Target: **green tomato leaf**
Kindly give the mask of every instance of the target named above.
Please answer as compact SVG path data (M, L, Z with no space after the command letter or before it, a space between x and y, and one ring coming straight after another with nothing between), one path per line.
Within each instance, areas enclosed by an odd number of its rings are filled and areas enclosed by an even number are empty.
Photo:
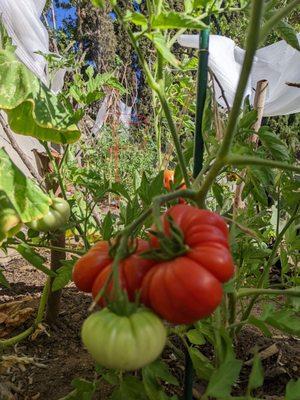
M165 382L177 386L179 385L177 378L172 375L169 370L168 367L163 361L157 360L150 364L150 365L144 368L148 368L148 372L150 372L158 378L159 378Z
M128 10L124 18L125 21L130 22L138 26L142 26L143 28L147 28L148 22L146 17L141 13L136 12L132 12Z
M84 379L74 379L72 382L72 386L76 388L74 390L64 397L59 400L92 400L94 394L96 390L96 383L88 381Z
M110 211L106 214L106 215L102 223L101 229L101 233L103 240L107 240L111 239L112 236L114 231L114 219Z
M297 400L299 399L300 387L300 379L299 377L297 381L291 380L288 383L286 387L286 389L285 400Z
M145 391L144 387L143 382L138 379L137 377L131 376L127 376L125 377L124 377L120 385L120 387L115 390L112 395L111 400L147 400L148 398Z
M274 159L284 161L289 161L290 159L289 151L287 147L284 142L280 140L276 134L270 131L268 127L263 127L259 130L258 134L261 141L265 148L270 152Z
M130 195L126 187L126 186L121 183L117 182L115 182L111 184L111 188L112 189L108 190L119 195L123 196L126 200L130 201Z
M214 368L209 359L205 356L197 349L191 346L188 350L190 356L195 370L198 377L207 381L208 381L214 370Z
M258 388L262 386L264 381L264 369L263 371L262 363L260 358L256 353L254 357L253 362L252 369L249 378L248 385L248 389L251 393L251 391Z
M287 310L275 311L271 308L266 309L261 318L264 322L282 331L296 336L300 336L300 328L299 319L294 313Z
M52 284L52 292L54 292L60 290L66 286L72 279L72 273L73 267L75 263L78 259L74 257L70 260L65 260L60 263L64 265L56 270L56 276Z
M272 186L274 177L272 172L269 168L265 167L260 167L252 166L247 169L248 171L247 178L253 186L251 190L253 197L263 205L268 207L268 198L265 190Z
M162 361L158 360L143 368L142 373L145 390L149 400L165 400L170 399L163 390L159 380L163 380L163 381L177 386L178 382L176 378L170 373L167 366Z
M144 204L150 204L151 200L151 197L149 181L144 171L141 181L140 186L137 191L140 197Z
M35 185L33 181L25 177L22 173L11 160L4 149L0 148L0 191L4 192L18 214L23 223L27 223L33 220L42 218L49 210L49 206L51 203L51 199L46 195Z
M212 189L214 196L215 197L218 204L220 208L222 208L224 203L224 187L222 186L216 182L215 182L212 187Z
M252 110L243 115L243 116L240 120L238 126L238 128L243 130L246 129L251 129L251 128L256 121L257 119L257 110Z
M49 89L43 84L38 79L22 62L18 60L14 53L13 49L10 47L0 51L0 74L1 78L0 93L0 109L2 109L7 113L9 125L14 132L28 136L32 136L41 140L50 141L63 144L68 143L72 143L79 139L80 135L79 131L75 124L74 116L71 110L71 106L67 109Z
M91 0L92 4L96 7L98 7L102 9L104 8L105 4L105 0Z
M206 343L206 341L203 335L196 329L190 329L186 334L186 335L190 342L191 343L195 345L202 345Z
M300 51L300 47L299 42L297 35L297 33L293 27L291 25L284 21L280 21L277 25L276 30L279 36L283 39L291 46L295 49L299 51Z
M184 4L185 10L188 14L189 13L193 11L194 4L194 0L184 0Z
M180 29L184 28L195 29L204 29L208 26L200 19L196 19L185 14L172 11L170 12L164 12L157 15L153 17L152 22L152 28L155 29L165 30L166 29Z
M272 335L267 325L262 321L251 315L248 319L248 323L253 325L255 326L262 331L263 334L267 337L272 337Z
M9 283L4 275L2 271L2 268L0 268L0 285L1 285L6 288L9 288L10 287Z
M150 205L153 198L157 196L163 192L163 172L162 170L159 174L150 181L145 173L143 173L141 182L140 186L137 191L140 197L144 204L145 205Z
M25 244L19 244L16 249L21 256L32 265L37 269L49 276L52 277L56 277L56 273L44 265L46 261L46 259L41 256L34 251L31 247Z
M205 395L218 398L224 398L229 397L232 389L232 387L238 378L242 365L242 361L234 359L222 363L219 368L215 370L211 376Z
M161 32L154 32L150 34L147 34L147 37L152 41L158 52L162 55L164 59L172 65L177 68L180 66L180 63L172 53L169 48L165 38L162 34Z
M19 217L4 191L0 191L0 245L8 237L10 237L15 234L21 229L22 225Z

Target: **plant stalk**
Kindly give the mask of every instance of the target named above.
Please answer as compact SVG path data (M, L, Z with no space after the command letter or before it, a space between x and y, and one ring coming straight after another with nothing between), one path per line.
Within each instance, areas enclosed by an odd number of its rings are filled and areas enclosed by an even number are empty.
M292 171L298 173L300 173L300 167L295 165L291 165L284 162L277 161L250 156L247 155L243 156L231 154L226 157L226 164L238 166L244 166L253 165L266 166L283 170Z

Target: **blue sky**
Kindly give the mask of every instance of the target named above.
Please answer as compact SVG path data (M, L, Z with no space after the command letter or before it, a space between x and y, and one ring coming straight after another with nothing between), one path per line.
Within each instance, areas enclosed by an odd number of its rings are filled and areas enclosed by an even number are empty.
M66 10L62 8L56 7L57 25L60 28L62 25L64 19L70 18L75 19L76 17L76 10L74 7L69 10ZM135 0L133 2L133 4L135 11L139 12L140 10L140 8L138 2ZM69 4L69 0L61 0L62 4L63 3ZM111 16L114 20L115 18L115 17L114 13L110 13Z
M76 17L76 10L73 6L71 9L67 10L62 8L56 7L56 12L57 24L58 28L62 27L63 20L66 19L70 18L75 19ZM69 1L67 0L61 0L61 2L65 3L69 3Z

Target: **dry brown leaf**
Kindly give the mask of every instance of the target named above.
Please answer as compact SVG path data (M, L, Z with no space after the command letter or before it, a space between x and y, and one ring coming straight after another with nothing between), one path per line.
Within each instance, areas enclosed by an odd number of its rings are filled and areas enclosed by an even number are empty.
M8 302L0 305L0 339L8 336L12 333L14 329L21 326L31 318L35 312L37 307L38 299L31 296L27 296L17 301Z

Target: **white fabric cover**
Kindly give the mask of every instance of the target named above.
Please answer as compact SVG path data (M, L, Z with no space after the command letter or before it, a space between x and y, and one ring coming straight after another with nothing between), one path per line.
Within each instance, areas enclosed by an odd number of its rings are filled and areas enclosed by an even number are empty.
M0 0L0 13L5 27L9 35L13 39L13 44L17 46L16 53L20 60L46 84L48 80L46 72L46 62L43 56L35 53L38 51L45 53L49 53L49 40L48 33L45 27L42 23L40 19L42 11L45 5L46 0Z
M253 66L245 94L245 97L249 95L251 104L253 105L256 85L258 81L265 79L269 82L264 113L264 116L268 116L285 115L300 112L300 89L286 85L287 82L300 83L300 52L291 47L283 40L272 45L259 49L256 54ZM226 37L215 35L211 35L209 49L209 66L220 82L224 90L229 105L232 106L243 62L245 51L236 45L232 39ZM179 44L186 47L199 48L199 35L181 35L178 40ZM217 100L221 106L225 107L224 99L221 96L221 92L219 86L215 83L215 88ZM298 39L300 44L300 34L298 34Z

